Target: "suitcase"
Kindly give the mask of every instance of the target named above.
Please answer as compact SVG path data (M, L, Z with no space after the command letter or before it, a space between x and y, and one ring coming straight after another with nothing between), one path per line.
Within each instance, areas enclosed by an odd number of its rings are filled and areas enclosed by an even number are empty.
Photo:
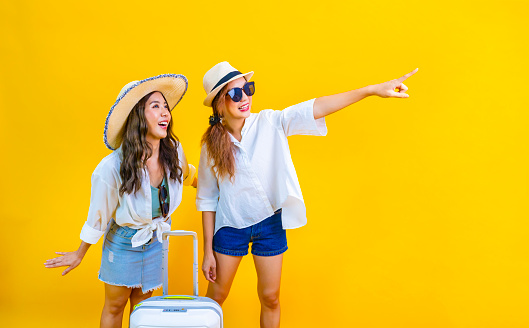
M170 327L205 328L223 328L223 315L221 307L212 299L198 296L198 240L195 232L181 230L164 232L163 237L162 269L163 275L163 296L157 296L149 298L142 302L136 305L130 317L130 328ZM193 296L183 295L168 295L168 236L193 236L194 253L193 274L193 281L194 285Z

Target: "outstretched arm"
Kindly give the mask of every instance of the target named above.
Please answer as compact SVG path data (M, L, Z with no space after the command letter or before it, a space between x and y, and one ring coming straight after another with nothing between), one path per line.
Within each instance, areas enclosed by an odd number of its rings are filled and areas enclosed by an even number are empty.
M363 99L369 96L374 95L385 98L391 97L398 98L407 98L410 96L405 93L408 89L406 85L403 82L418 71L418 68L411 72L397 79L382 83L368 86L358 89L334 95L321 97L315 100L313 110L315 119L318 119L327 116Z

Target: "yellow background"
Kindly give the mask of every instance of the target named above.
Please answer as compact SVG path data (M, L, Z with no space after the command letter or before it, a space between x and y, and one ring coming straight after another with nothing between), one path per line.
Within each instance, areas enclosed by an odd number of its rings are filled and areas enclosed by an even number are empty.
M120 89L128 82L164 73L180 73L189 77L189 90L174 112L175 130L191 163L198 164L200 139L211 111L203 106L202 76L211 66L226 59L241 71L253 70L257 88L252 111L268 108L280 109L305 100L396 78L419 66L419 72L408 80L410 99L369 98L327 118L328 137L295 136L290 139L291 151L307 206L308 226L288 232L289 250L285 256L281 294L283 327L529 327L528 144L528 1L300 1L126 1L52 2L11 0L0 3L0 137L2 148L0 202L2 248L0 315L3 327L97 327L103 303L103 284L97 279L102 241L92 247L79 268L62 278L59 270L44 269L43 262L57 251L75 251L89 204L90 174L108 151L102 142L104 120ZM257 327L259 309L252 258L244 258L224 309L226 327ZM187 239L172 243L170 293L191 293L191 242ZM195 190L186 188L181 206L173 216L173 229L201 230L201 220L194 204ZM200 293L205 294L206 282L200 277Z

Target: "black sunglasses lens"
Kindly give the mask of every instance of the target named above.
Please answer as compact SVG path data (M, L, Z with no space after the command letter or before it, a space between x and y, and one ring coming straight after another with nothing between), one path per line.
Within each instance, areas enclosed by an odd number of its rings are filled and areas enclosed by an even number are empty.
M228 93L228 94L233 101L236 102L240 102L242 98L242 92L243 92L241 88L232 88Z
M160 188L159 197L160 197L160 201L165 201L167 198L167 190L163 184Z
M169 208L169 204L165 202L161 204L161 206L162 216L166 216L168 212Z
M249 96L253 96L255 92L255 87L254 82L247 82L243 87L243 89L246 95Z

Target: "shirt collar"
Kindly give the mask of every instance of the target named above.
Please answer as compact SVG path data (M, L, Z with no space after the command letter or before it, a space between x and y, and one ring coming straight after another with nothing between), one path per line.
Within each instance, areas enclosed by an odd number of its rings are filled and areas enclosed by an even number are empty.
M232 142L237 145L237 144L241 143L228 131L228 133ZM242 131L241 134L242 136ZM242 142L242 137L241 140Z
M248 118L246 118L241 131L241 135L244 137L248 131L253 122L257 116L257 114L252 112Z
M240 142L229 132L228 131L231 141L236 144L240 144L242 141L242 140L248 131L249 127L255 118L256 113L251 113L251 115L247 118L245 120L243 124L243 126L241 130L241 140Z

